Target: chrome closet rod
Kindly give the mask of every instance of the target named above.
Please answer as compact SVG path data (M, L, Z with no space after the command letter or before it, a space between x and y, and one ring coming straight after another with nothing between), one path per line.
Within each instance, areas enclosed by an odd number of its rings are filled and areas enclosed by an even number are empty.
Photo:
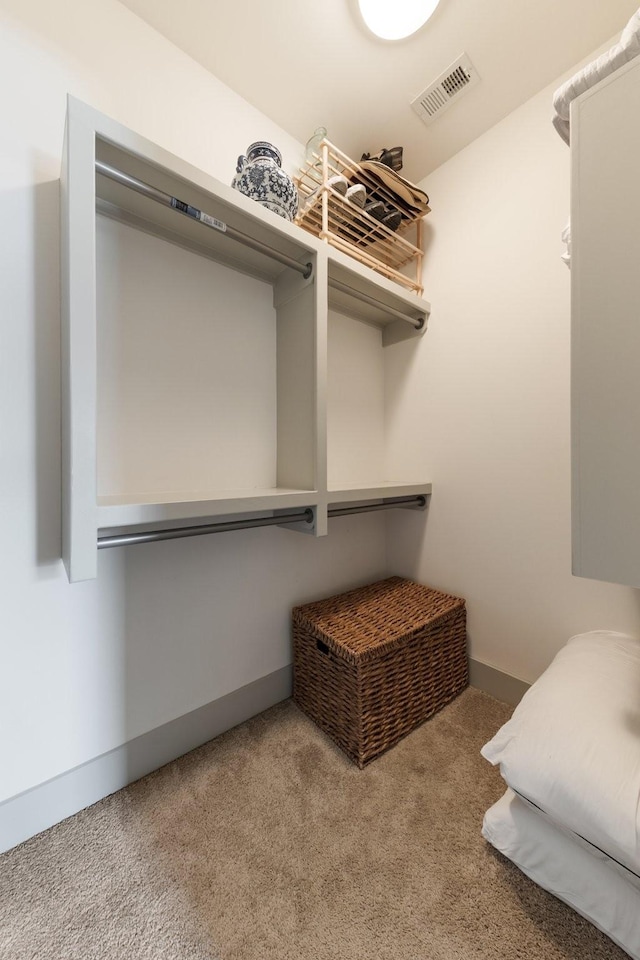
M158 203L175 210L209 227L227 235L228 237L264 254L302 274L305 279L310 277L313 268L311 263L303 264L263 243L194 207L120 170L96 159L95 168L98 173Z
M311 523L313 519L313 510L307 507L304 511L276 516L232 521L224 521L197 526L181 527L155 530L143 533L120 534L109 536L99 536L97 540L97 549L102 549L157 541L190 537L208 534L275 525L289 524L299 522ZM426 506L426 497L422 495L397 498L389 498L378 503L356 505L338 508L329 508L328 513L329 518L408 506L422 507Z
M122 534L98 537L97 545L99 549L103 549L118 546L190 537L214 533L232 531L256 527L303 522L311 523L313 519L313 511L307 507L304 511L267 517L230 521L223 521L204 525L163 529L140 533Z
M355 514L378 511L400 507L414 506L423 508L426 504L426 496L422 495L397 498L389 498L379 503L358 505L347 507L329 508L328 513L329 518L337 517Z
M334 279L329 278L329 285L335 289L348 294L370 305L374 306L395 317L409 323L419 330L424 326L424 319L411 317L394 308L382 304L374 298Z

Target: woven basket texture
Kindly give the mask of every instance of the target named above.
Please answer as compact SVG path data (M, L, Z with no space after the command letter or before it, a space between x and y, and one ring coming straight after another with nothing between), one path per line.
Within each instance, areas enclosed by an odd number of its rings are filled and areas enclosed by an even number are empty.
M460 693L468 684L468 663L466 649L466 613L464 600L399 577L393 577L328 599L296 607L292 613L294 657L294 702L361 767L389 748Z

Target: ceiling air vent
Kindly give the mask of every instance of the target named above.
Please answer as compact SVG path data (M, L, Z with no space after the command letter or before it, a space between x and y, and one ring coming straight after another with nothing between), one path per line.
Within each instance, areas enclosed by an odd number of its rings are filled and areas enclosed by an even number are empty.
M464 53L443 73L411 102L411 106L426 125L431 124L456 100L460 97L461 93L477 83L480 79L468 56Z

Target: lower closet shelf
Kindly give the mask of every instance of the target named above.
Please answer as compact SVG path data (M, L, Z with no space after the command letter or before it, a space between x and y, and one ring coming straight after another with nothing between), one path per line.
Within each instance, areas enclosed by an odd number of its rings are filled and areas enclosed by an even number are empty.
M326 532L326 521L332 518L399 508L424 509L431 491L431 484L406 484L388 483L369 487L353 487L330 492L320 498L314 495L316 491L278 491L279 496L249 496L215 501L198 499L158 503L104 503L124 498L101 498L97 543L98 549L198 536L208 534L268 526L286 526L318 536Z
M304 508L317 502L318 495L316 490L275 487L271 488L224 491L163 492L158 494L146 494L98 497L98 528L126 527L168 521L193 520L199 518L213 518L238 514L256 513L273 510L288 510L294 508Z
M375 500L381 498L393 498L413 496L429 496L432 491L432 485L428 482L380 481L372 484L360 483L349 483L338 485L329 489L327 495L328 504L345 503L355 501Z

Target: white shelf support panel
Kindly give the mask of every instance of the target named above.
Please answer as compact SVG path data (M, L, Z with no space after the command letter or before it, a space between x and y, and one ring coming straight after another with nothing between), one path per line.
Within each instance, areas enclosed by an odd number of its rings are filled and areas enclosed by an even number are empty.
M70 108L67 113L61 174L61 215L62 377L62 473L63 509L62 556L70 581L96 577L97 563L95 543L97 525L96 478L96 312L95 217L95 140L91 119L84 110Z
M571 106L572 201L571 206L572 252L571 264L572 334L571 379L572 419L572 568L574 575L640 587L640 445L637 438L640 421L640 332L637 279L640 256L640 192L637 187L640 159L640 61L636 58L574 100Z
M411 337L418 346L431 308L424 300L93 109L69 97L61 180L62 218L63 393L63 559L71 582L96 577L98 548L273 525L318 536L327 534L329 517L369 510L421 507L430 492L429 483L380 482L377 465L368 479L331 490L328 479L329 314L336 310L370 327L383 347ZM355 378L362 359L353 355Z

